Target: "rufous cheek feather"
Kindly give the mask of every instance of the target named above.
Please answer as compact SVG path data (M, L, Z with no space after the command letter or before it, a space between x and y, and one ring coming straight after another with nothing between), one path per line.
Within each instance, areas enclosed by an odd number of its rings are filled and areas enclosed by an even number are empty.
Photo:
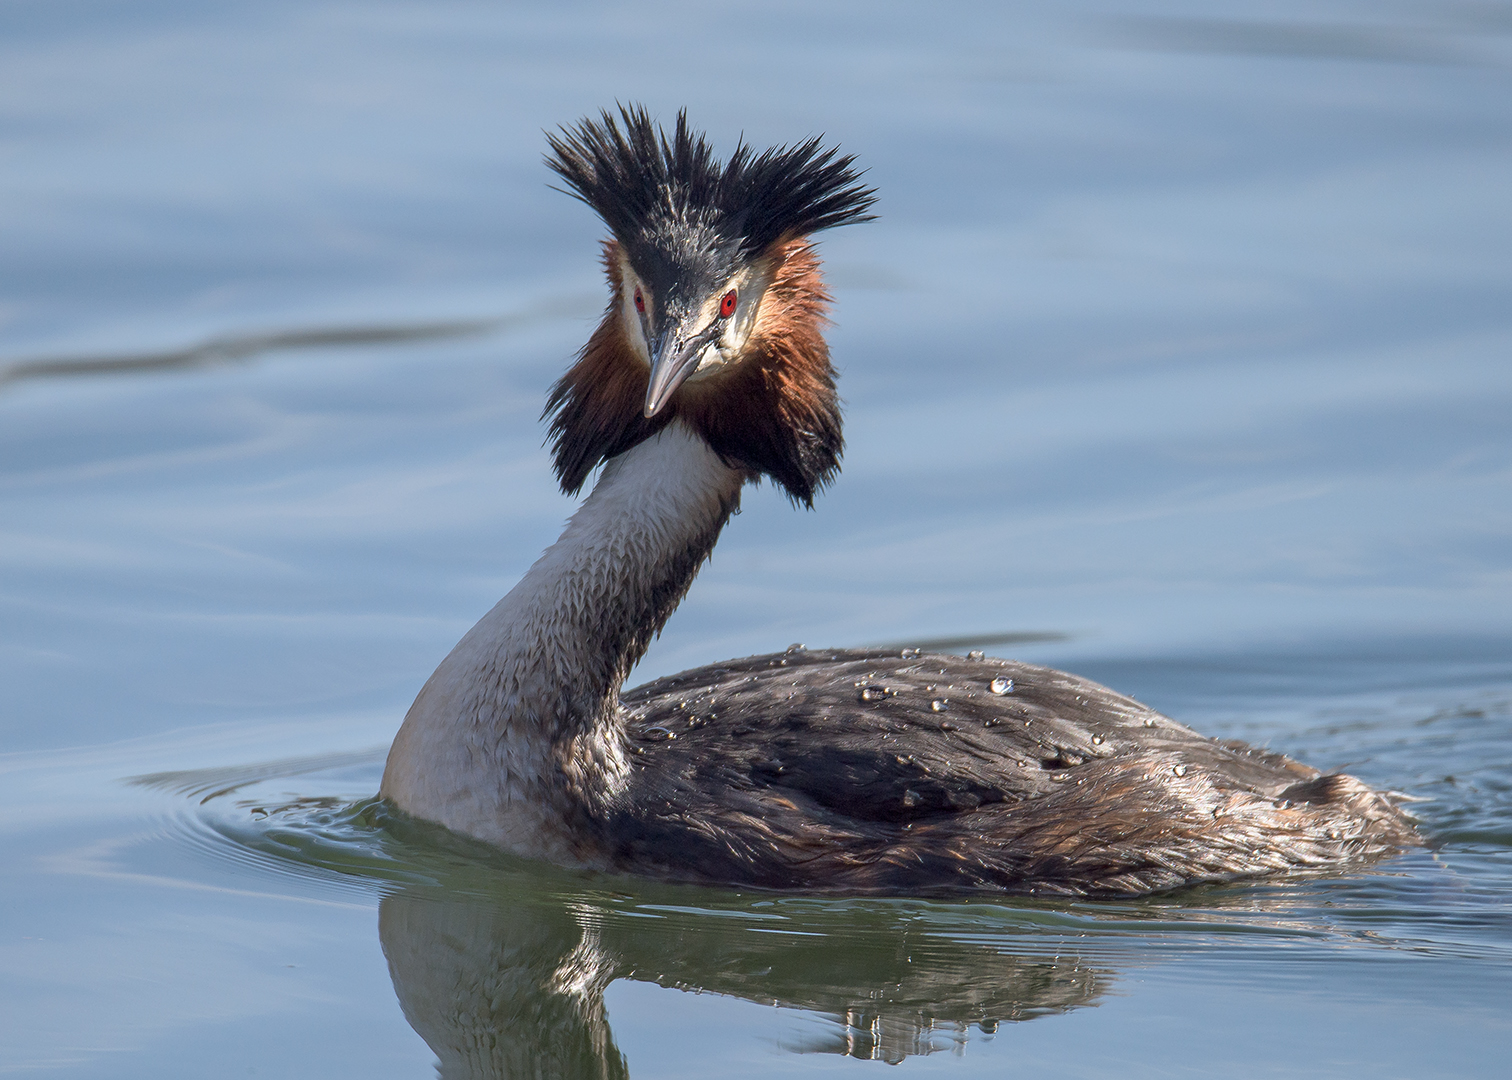
M557 477L564 492L578 493L594 468L658 432L675 419L682 419L730 464L776 481L797 504L812 507L814 495L835 478L843 449L842 420L834 372L822 331L829 302L813 246L802 238L777 242L764 255L774 267L749 340L731 370L682 385L663 409L650 419L642 415L649 370L628 339L622 315L623 283L617 241L605 242L604 263L612 294L606 313L571 369L554 386L545 408Z

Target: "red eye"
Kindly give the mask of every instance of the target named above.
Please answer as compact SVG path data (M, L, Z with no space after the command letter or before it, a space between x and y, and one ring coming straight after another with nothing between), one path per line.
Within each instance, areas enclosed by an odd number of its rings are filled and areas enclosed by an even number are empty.
M637 289L634 295L634 305L638 313L645 313L645 303L641 291Z
M735 312L737 303L737 295L736 291L732 289L725 294L721 301L719 313L720 318L728 318Z

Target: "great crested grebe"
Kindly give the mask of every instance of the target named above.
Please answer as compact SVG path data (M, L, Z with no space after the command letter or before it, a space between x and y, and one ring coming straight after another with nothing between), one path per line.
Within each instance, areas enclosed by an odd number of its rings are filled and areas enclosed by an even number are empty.
M622 682L688 590L748 484L767 476L803 507L837 474L842 446L840 408L822 327L828 300L809 235L865 219L874 199L846 157L814 140L757 154L742 145L722 164L681 113L670 137L637 107L549 135L548 165L610 228L603 254L611 295L605 316L546 404L558 480L573 495L601 463L603 473L558 540L450 653L420 691L389 752L380 793L400 809L529 858L677 880L795 890L874 892L992 889L1019 893L1129 895L1196 883L1350 867L1416 841L1412 823L1387 799L1348 775L1325 774L1275 753L1207 739L1128 698L1070 674L1011 661L902 651L792 649L685 672L620 695Z

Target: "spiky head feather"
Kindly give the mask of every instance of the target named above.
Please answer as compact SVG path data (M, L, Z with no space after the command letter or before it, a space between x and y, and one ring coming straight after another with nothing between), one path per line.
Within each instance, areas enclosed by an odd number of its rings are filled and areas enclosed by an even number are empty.
M860 184L852 159L814 140L757 154L743 144L721 165L703 135L691 131L682 112L670 138L652 122L645 108L620 107L618 120L607 111L549 138L548 165L567 182L568 192L594 208L615 236L606 246L605 264L613 297L604 318L574 365L556 384L546 406L556 470L563 491L576 493L596 466L679 420L695 429L727 462L778 482L796 503L811 506L815 494L836 476L843 447L841 412L823 329L828 299L809 233L869 219L876 193ZM657 296L673 300L717 287L751 260L765 259L772 276L740 363L719 379L686 383L655 417L641 414L649 372L630 347L620 312L622 256Z
M862 186L851 157L822 146L820 137L756 153L743 142L722 165L703 134L689 130L685 109L679 112L671 138L654 123L644 107L620 106L618 119L605 109L598 120L586 119L547 138L551 148L545 162L566 182L570 193L594 208L613 233L633 265L655 281L662 263L674 258L682 270L701 263L726 263L723 273L780 242L842 225L871 220L866 212L875 202L875 190Z

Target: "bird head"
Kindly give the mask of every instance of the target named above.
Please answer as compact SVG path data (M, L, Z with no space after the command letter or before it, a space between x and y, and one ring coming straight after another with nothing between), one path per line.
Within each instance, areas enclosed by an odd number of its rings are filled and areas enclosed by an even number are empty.
M682 112L670 137L642 108L621 107L617 118L607 112L550 136L547 162L572 194L595 209L612 233L603 254L612 296L603 320L547 402L556 470L563 489L574 494L597 464L626 451L676 419L688 424L731 464L774 479L795 501L812 506L813 495L836 473L843 444L835 376L822 333L828 301L815 252L806 238L823 229L868 219L875 192L862 186L849 158L813 139L757 154L742 143L726 162L718 162L703 135L691 131Z

